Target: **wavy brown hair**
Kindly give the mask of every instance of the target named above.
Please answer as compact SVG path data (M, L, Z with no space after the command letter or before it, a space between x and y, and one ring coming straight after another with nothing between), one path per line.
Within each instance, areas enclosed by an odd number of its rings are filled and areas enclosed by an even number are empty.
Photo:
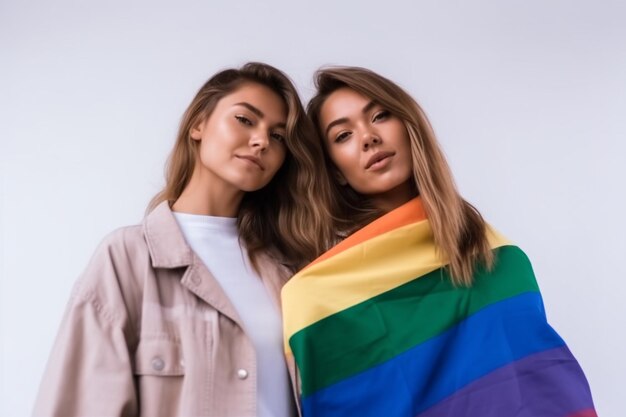
M329 202L332 197L330 182L325 167L319 163L324 158L313 127L306 115L296 89L288 77L282 72L267 64L250 62L237 69L228 69L218 72L202 86L184 113L178 132L176 142L167 162L165 175L166 185L149 203L149 211L164 200L172 204L179 198L191 179L197 159L199 143L191 138L190 131L192 127L209 118L220 99L233 92L245 83L253 82L267 87L278 95L285 103L287 110L287 117L285 142L287 150L284 163L268 185L259 190L246 193L239 208L237 221L240 238L247 248L251 260L256 267L256 256L262 251L268 251L279 257L283 263L294 269L301 267L321 253L332 239Z
M475 268L481 264L489 270L493 264L493 256L487 237L487 226L477 209L462 198L456 188L451 171L424 111L410 95L395 83L367 69L356 67L330 67L317 71L315 77L317 93L308 104L307 112L316 128L319 138L325 137L320 121L320 113L325 100L338 89L347 87L374 101L403 121L409 136L413 169L413 184L421 198L433 231L434 239L440 253L449 263L448 268L453 281L457 285L471 285ZM343 228L349 224L348 230L353 231L371 221L382 213L373 208L366 196L358 193L348 186L341 186L334 177L333 189L339 196L339 204L335 209L336 227ZM327 151L325 152L326 161L333 166Z

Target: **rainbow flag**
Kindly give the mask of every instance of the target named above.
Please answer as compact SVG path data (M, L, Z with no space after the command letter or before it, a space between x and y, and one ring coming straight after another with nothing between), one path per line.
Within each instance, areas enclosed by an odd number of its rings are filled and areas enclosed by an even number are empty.
M589 387L582 370L562 339L547 323L541 296L529 260L521 250L494 231L489 230L489 239L497 261L492 272L478 271L472 288L453 286L434 245L432 233L421 202L417 198L376 220L335 246L292 278L282 290L286 354L295 360L301 379L301 403L303 416L414 417L507 417L511 416L572 417L596 417Z

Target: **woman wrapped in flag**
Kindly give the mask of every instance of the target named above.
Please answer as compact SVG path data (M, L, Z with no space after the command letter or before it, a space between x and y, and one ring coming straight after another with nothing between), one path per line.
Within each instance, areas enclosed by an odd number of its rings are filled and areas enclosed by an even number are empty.
M530 262L523 251L486 224L479 212L459 195L448 166L423 110L404 90L389 80L363 68L341 67L319 70L316 79L317 93L307 108L321 138L329 166L334 172L337 201L335 210L337 230L344 230L347 237L297 274L282 290L286 351L299 370L302 416L415 417L585 417L596 416L590 390L583 371L561 337L547 323L541 297Z

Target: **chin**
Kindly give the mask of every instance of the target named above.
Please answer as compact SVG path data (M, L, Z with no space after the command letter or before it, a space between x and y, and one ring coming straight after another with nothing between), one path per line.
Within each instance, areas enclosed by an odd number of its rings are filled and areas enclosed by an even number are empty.
M396 180L383 181L370 183L365 187L359 190L355 189L358 193L368 196L379 195L388 193L398 189L409 181L403 178L402 179Z
M242 191L245 192L253 192L258 191L265 187L267 184L264 183L262 184L257 183L253 184L247 183L245 184L239 184L238 188Z
M357 190L360 193L366 195L377 195L386 193L392 191L398 187L398 184L383 184L379 185L371 185L366 189L361 191Z

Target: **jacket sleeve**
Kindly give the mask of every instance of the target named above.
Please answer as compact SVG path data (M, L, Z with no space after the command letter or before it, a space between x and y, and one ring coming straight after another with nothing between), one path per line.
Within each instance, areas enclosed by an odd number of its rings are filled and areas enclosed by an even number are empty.
M129 416L138 414L138 403L132 368L132 353L134 349L134 332L120 281L127 278L119 275L121 268L117 265L116 252L121 252L110 239L103 242L75 286L67 307L43 376L33 411L33 416Z

